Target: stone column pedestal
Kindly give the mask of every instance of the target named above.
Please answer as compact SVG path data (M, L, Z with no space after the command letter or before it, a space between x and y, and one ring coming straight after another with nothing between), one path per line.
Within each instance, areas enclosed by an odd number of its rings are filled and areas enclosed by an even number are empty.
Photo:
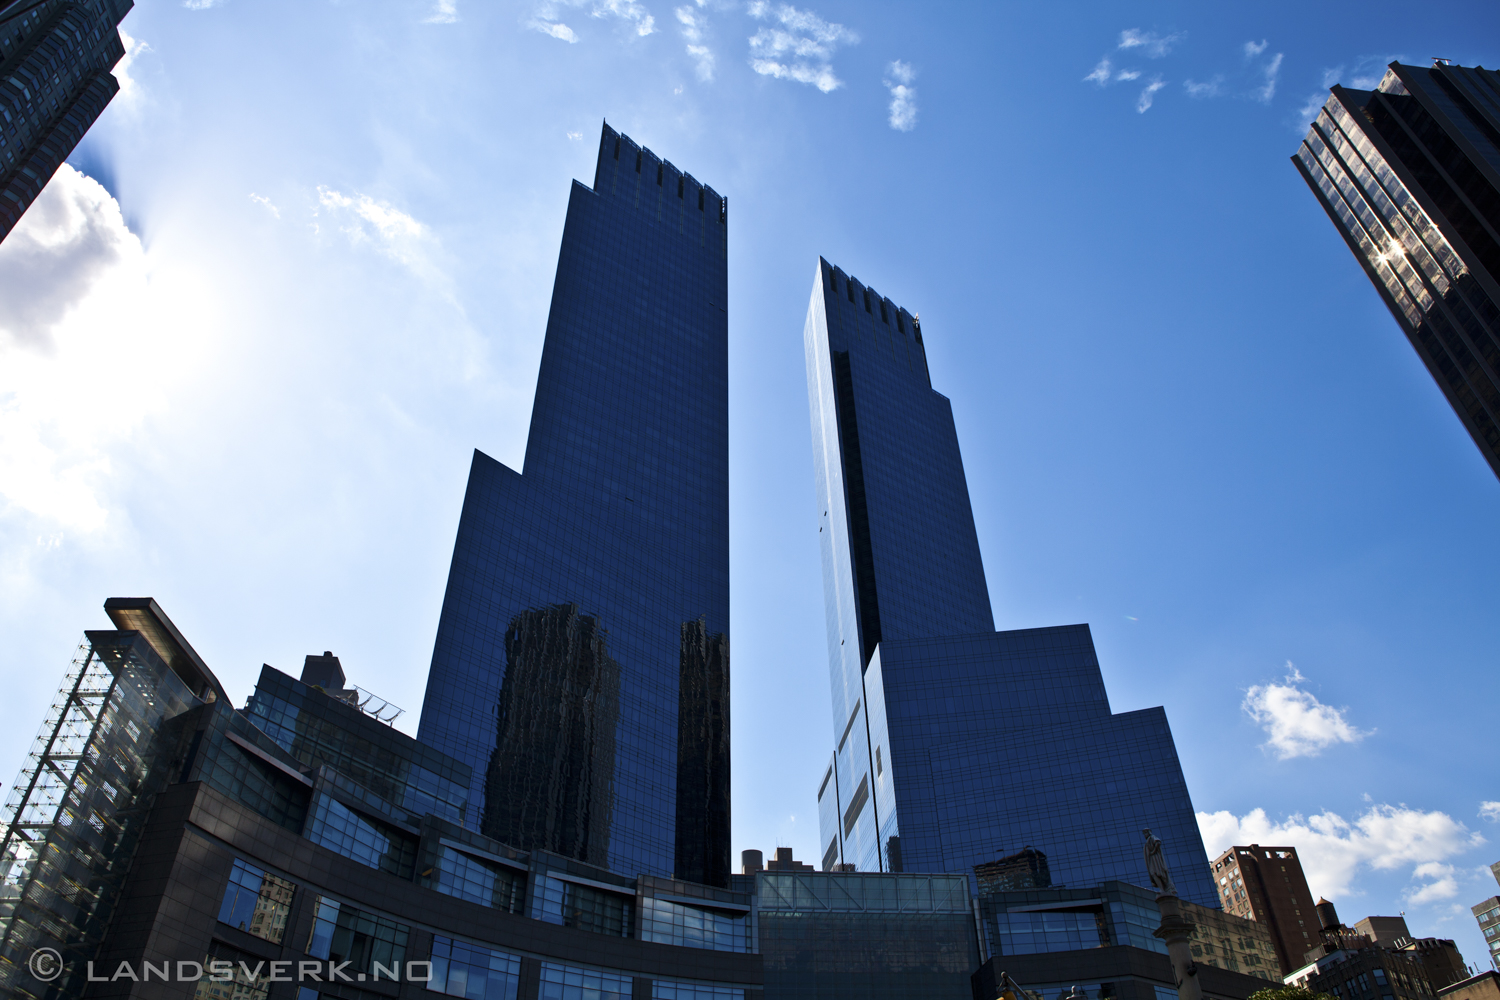
M1174 894L1159 894L1156 899L1161 915L1161 925L1152 933L1166 943L1173 969L1180 1000L1202 1000L1203 994L1197 974L1197 967L1192 957L1190 941L1195 925L1182 916L1179 898Z

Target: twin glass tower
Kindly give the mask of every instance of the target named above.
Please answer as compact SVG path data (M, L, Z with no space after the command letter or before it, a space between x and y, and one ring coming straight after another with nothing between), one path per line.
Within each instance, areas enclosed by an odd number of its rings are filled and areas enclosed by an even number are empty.
M473 767L468 824L523 850L546 850L630 875L646 873L724 886L729 878L729 649L726 203L716 192L605 125L592 189L574 182L569 204L522 475L476 452L462 512L417 738ZM1149 825L1166 843L1185 898L1215 906L1205 855L1162 709L1111 715L1086 625L996 634L949 401L931 389L918 319L820 260L806 334L837 752L819 791L825 870L960 872L1030 844L1072 883L1118 878L1147 885L1137 831Z
M863 871L963 872L1029 847L1048 856L1052 881L1081 887L1116 879L1148 886L1139 831L1149 827L1163 840L1183 898L1217 907L1207 860L1165 714L1160 707L1112 715L1087 625L996 632L950 402L931 387L919 319L820 258L804 332L822 558L835 750L817 789L825 871L841 864Z

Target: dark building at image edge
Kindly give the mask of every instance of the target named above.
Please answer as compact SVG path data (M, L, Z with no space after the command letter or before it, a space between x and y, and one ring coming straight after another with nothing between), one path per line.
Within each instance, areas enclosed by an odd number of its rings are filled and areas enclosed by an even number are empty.
M126 53L116 27L134 5L130 0L0 0L0 241L6 237L120 89L111 70Z
M1496 475L1500 477L1500 72L1440 63L1428 68L1392 63L1374 92L1336 86L1292 158Z

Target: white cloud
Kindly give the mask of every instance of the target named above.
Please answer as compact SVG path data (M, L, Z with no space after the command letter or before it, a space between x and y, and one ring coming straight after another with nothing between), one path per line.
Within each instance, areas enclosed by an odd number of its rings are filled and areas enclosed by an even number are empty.
M1152 106L1154 99L1154 94L1167 85L1158 77L1154 77L1141 92L1138 98L1136 109L1140 113L1144 113Z
M378 252L405 267L431 288L453 302L452 280L438 262L442 250L429 229L410 215L384 202L363 194L349 196L320 185L318 192L320 205L343 224L342 230L355 245L371 245Z
M182 0L182 7L192 10L203 10L222 5L227 0Z
M831 57L839 46L858 44L859 37L841 24L828 22L809 11L802 11L788 4L773 5L766 0L752 0L746 11L755 19L772 22L750 38L750 65L759 74L811 84L826 93L843 86L832 70Z
M577 34L567 25L558 21L548 20L539 15L530 19L527 23L529 27L555 38L571 43L575 43L579 41Z
M47 536L96 532L109 522L114 471L108 456L148 418L167 410L167 388L182 379L215 336L216 318L212 298L196 275L155 274L139 239L126 227L118 204L100 184L65 163L0 247L0 520L31 524Z
M1454 866L1434 861L1418 865L1413 872L1413 878L1430 880L1426 884L1407 891L1404 895L1410 905L1421 905L1455 897L1459 893L1456 877L1457 871Z
M1441 811L1425 811L1379 803L1350 821L1329 810L1306 818L1297 813L1275 823L1258 807L1240 818L1227 811L1197 814L1200 831L1211 858L1234 844L1295 845L1313 893L1335 900L1352 892L1355 879L1362 870L1390 871L1412 865L1412 876L1434 881L1414 891L1440 899L1446 866L1432 866L1485 843L1483 837Z
M1133 69L1125 69L1119 71L1114 78L1115 81L1132 81L1142 77L1141 71Z
M1102 87L1108 84L1111 78L1112 68L1111 60L1107 56L1102 58L1093 70L1084 78L1084 82L1093 82Z
M1246 59L1254 58L1262 53L1268 46L1268 40L1263 40L1257 43L1252 40L1244 43L1243 49Z
M697 78L703 82L712 82L715 66L715 55L706 44L706 17L702 11L688 5L676 7L674 12L681 26L681 31L686 43L686 52L694 59Z
M576 132L570 131L566 133L567 138L574 141L581 141L583 137L583 132Z
M1298 110L1295 123L1299 131L1312 123L1316 118L1328 99L1327 91L1321 91L1310 95L1304 103Z
M422 23L456 23L458 19L456 0L436 0L432 13Z
M249 195L250 200L263 206L272 213L275 218L280 219L280 211L271 201L268 197L251 192Z
M566 42L577 43L580 39L575 30L561 21L560 7L576 8L589 7L588 15L594 19L616 18L625 21L635 36L646 36L655 32L655 17L637 0L545 0L535 6L526 23L527 27ZM440 3L450 3L454 0L439 0Z
M1283 59L1283 53L1277 53L1265 67L1262 71L1266 82L1254 92L1256 99L1264 103L1269 103L1273 98L1276 88L1279 72Z
M597 0L590 14L597 19L613 16L629 22L637 36L646 36L655 32L655 19L646 8L636 0Z
M1184 33L1176 33L1164 36L1139 29L1127 29L1121 33L1118 48L1122 50L1138 49L1149 58L1159 58L1169 53L1172 46L1184 37Z
M910 131L916 127L917 118L916 89L910 86L916 75L912 66L897 59L887 69L888 77L882 81L891 94L888 120L891 128L901 131Z
M1225 78L1221 75L1216 75L1211 79L1205 82L1196 82L1192 80L1185 81L1185 89L1189 96L1198 99L1217 97L1222 93L1222 85Z
M1492 822L1500 822L1500 801L1484 801L1480 803L1479 815Z
M114 102L116 106L132 112L137 110L144 98L144 90L131 73L138 58L148 52L154 51L147 42L132 37L125 29L120 29L119 34L125 53L112 71L121 88Z
M1337 743L1356 743L1368 734L1348 723L1343 710L1322 704L1314 695L1296 686L1305 679L1289 661L1290 673L1283 682L1249 687L1241 707L1269 736L1267 744L1281 760L1304 756L1316 756L1324 749Z

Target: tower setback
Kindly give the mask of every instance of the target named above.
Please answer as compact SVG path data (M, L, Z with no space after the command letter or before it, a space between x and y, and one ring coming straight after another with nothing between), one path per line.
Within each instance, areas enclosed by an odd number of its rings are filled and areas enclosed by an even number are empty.
M487 835L527 850L545 850L631 875L642 873L724 886L729 876L728 530L726 202L717 192L605 125L592 189L575 181L570 196L522 474L476 451L465 496L419 729L419 739L471 765L470 821Z

